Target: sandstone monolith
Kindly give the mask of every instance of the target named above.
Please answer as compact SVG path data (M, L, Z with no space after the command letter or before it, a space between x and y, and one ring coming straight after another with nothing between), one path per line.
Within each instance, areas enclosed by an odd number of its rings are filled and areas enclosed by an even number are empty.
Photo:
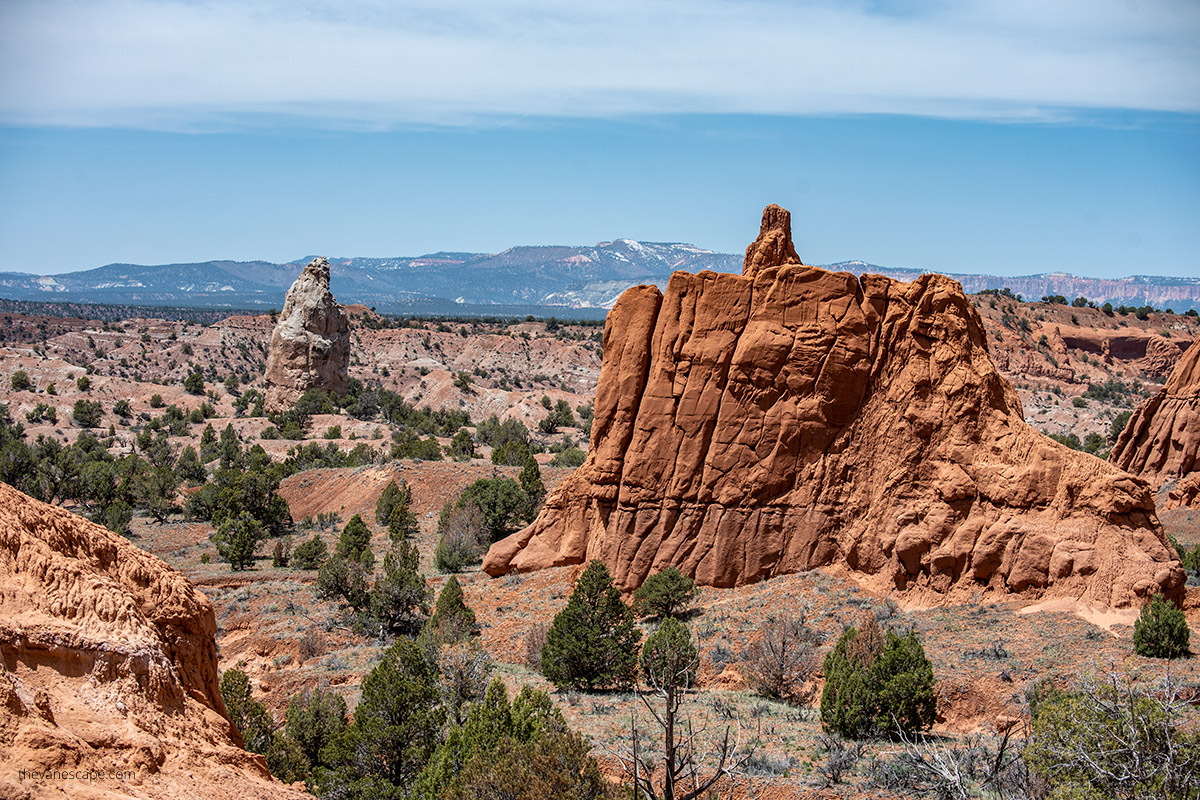
M707 585L732 586L817 567L840 569L879 589L926 594L930 600L980 591L1071 597L1108 606L1128 606L1156 591L1179 596L1185 576L1158 523L1149 485L1112 465L1055 443L1025 424L1019 399L992 363L980 317L958 283L935 274L907 284L880 276L833 272L801 264L791 245L785 210L768 207L758 241L748 249L743 275L675 272L663 293L651 285L628 289L608 315L590 448L586 462L551 493L534 524L492 546L483 567L492 576L602 558L626 591L670 563Z
M271 338L265 375L266 390L265 406L271 410L284 410L310 389L321 389L343 394L347 391L350 338L348 316L330 291L330 268L326 258L316 258L306 266L287 292L283 309Z

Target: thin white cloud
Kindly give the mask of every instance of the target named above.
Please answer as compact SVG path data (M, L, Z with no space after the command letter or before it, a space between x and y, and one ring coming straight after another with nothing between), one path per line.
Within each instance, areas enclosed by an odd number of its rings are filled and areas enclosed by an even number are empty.
M968 118L1059 118L1086 109L1200 112L1200 4L1187 0L981 0L972 3L928 2L915 14L911 3L696 0L636 1L460 0L450 2L153 0L96 0L49 2L9 0L0 4L0 120L6 123L224 129L279 118L320 126L383 128L419 124L475 124L518 117L600 117L663 112L797 114L896 113Z

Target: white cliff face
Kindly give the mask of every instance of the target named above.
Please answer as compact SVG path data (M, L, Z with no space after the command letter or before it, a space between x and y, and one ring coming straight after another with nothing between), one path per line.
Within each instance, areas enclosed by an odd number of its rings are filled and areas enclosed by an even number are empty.
M266 404L270 410L286 409L306 391L315 388L342 393L346 392L350 341L348 316L329 290L330 266L322 256L308 264L287 292L283 309L271 338L265 378L267 383Z

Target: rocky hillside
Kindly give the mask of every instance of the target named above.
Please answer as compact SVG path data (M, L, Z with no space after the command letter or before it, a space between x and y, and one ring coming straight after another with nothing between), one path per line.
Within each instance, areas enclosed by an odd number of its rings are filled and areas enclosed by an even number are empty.
M212 606L184 577L159 560L106 529L0 484L0 646L5 668L0 687L0 794L6 797L133 797L280 798L305 796L272 780L263 759L242 750L239 735L229 722L217 685L216 623ZM18 772L90 770L90 780L21 777Z
M1050 441L1024 422L1020 400L991 361L982 320L956 281L927 275L911 283L803 266L794 253L787 212L769 206L758 239L746 252L744 275L674 273L665 293L649 286L628 290L609 315L588 461L550 496L534 525L492 546L483 569L494 575L603 558L624 587L636 587L653 571L672 563L709 585L730 586L827 565L841 565L879 588L942 596L981 589L1073 598L1125 607L1156 591L1181 595L1184 576L1153 515L1150 487L1108 464Z
M1182 505L1195 505L1200 498L1200 341L1191 346L1176 365L1163 389L1139 407L1122 432L1111 454L1111 460L1120 467L1143 477L1156 486L1168 489L1167 509Z

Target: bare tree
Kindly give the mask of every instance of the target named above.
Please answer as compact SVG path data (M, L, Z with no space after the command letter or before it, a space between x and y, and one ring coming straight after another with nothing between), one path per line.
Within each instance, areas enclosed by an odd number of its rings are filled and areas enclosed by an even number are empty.
M480 700L485 694L494 664L486 651L473 638L441 645L437 653L437 665L440 677L439 684L447 712L454 723L460 725L465 722L465 712L470 702Z
M1200 737L1196 733L1196 715L1193 708L1200 696L1194 688L1180 686L1167 665L1163 677L1146 686L1112 666L1102 678L1081 680L1072 691L1054 694L1039 703L1026 756L1032 770L1052 784L1081 785L1103 794L1118 797L1194 798L1200 787Z
M697 725L692 716L684 711L684 703L698 667L695 648L689 638L659 641L659 648L652 650L656 641L653 635L648 641L642 661L646 690L637 689L637 696L661 732L661 749L645 745L643 739L648 738L639 727L638 706L635 702L631 723L631 745L628 751L616 753L639 798L643 800L696 800L725 777L734 780L753 754L752 749L743 749L741 724L737 721L726 725L720 735L706 742L707 727L703 724Z
M770 618L764 627L762 636L743 653L744 671L748 682L759 694L792 703L806 703L814 692L806 685L820 664L818 649L821 639L820 635L808 627L802 617L798 619Z

